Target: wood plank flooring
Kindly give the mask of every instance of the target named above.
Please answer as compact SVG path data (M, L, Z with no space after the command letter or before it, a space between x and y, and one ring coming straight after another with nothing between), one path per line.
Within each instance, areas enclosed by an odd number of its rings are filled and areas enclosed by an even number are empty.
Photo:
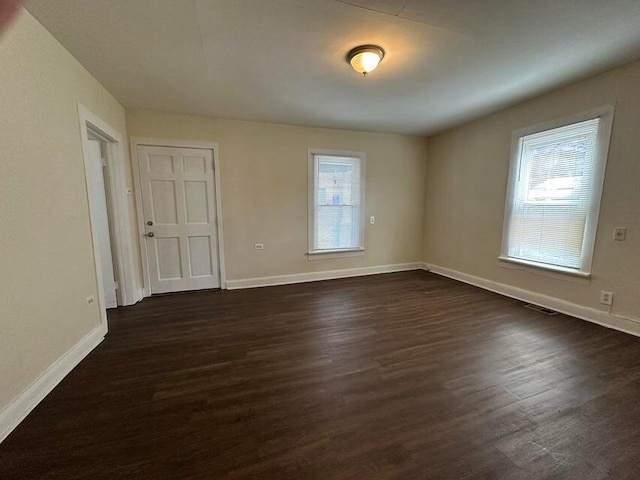
M562 315L550 317L524 308L520 302L426 272L417 271L239 291L210 291L155 297L109 314L110 334L37 408L0 446L0 479L4 479L489 479L640 479L640 339Z

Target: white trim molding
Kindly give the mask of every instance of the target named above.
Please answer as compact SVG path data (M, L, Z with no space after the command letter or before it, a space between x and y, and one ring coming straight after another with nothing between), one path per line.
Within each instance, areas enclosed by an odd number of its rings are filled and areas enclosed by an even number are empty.
M100 324L57 360L35 381L20 395L0 413L0 443L4 440L50 392L96 347L102 342L107 332L106 325Z
M231 290L260 287L302 283L334 279L354 277L387 273L424 269L424 264L420 262L413 263L393 264L387 265L335 270L282 275L233 280L227 280L227 288Z
M324 260L335 259L349 257L357 257L365 255L365 248L355 248L353 249L347 249L329 250L309 252L307 254L309 261Z
M498 261L511 263L523 266L527 268L536 269L553 272L585 278L590 278L592 273L582 272L575 269L548 264L544 264L534 261L525 260L513 257L498 256Z
M610 312L588 307L524 289L493 281L436 265L429 265L426 269L431 272L440 275L472 285L496 293L512 298L541 306L590 322L636 336L640 336L640 319L625 317Z
M134 257L134 249L130 227L129 206L129 195L130 189L127 184L126 173L126 162L123 138L121 134L81 104L78 104L78 113L85 171L85 177L90 217L95 210L92 204L88 174L88 140L89 131L104 139L107 144L109 165L107 169L110 189L106 192L113 216L113 223L110 227L115 241L114 246L116 254L117 273L121 294L121 305L132 305L141 300L139 278ZM91 228L99 303L103 322L106 326L107 321L103 287L98 243L95 238L94 226L92 222Z
M213 154L217 229L220 283L222 290L227 288L224 248L223 219L220 162L219 147L217 142L158 138L152 137L132 137L130 139L130 151L135 188L135 199L138 222L138 228L139 246L141 254L143 284L142 293L145 298L151 296L150 275L148 267L147 247L144 237L145 228L144 223L138 153L138 146L149 146L172 147L212 150Z

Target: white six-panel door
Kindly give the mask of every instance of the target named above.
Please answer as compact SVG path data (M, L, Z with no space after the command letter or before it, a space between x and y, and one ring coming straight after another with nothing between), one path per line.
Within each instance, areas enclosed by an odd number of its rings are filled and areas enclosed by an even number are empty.
M215 192L212 151L203 149L150 146L138 146L138 154L146 240L151 293L160 293L213 288L220 288L216 221Z

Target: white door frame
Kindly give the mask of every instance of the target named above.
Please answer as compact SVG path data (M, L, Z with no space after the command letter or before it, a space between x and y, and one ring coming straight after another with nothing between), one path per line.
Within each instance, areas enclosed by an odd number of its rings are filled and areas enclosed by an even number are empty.
M220 163L217 142L197 141L143 137L130 137L131 156L135 188L136 208L138 220L138 232L142 262L143 278L143 292L145 297L151 296L151 287L147 243L144 236L145 231L144 216L142 206L141 180L140 176L138 154L138 146L154 146L167 147L190 148L212 150L214 163L214 176L216 212L219 270L221 288L226 290L226 275L224 249L221 190Z
M113 228L114 248L116 255L117 273L120 292L120 302L124 305L133 305L142 298L137 279L136 263L134 259L128 204L128 195L129 189L126 182L126 162L124 144L122 135L99 117L82 105L78 103L78 111L81 140L84 162L85 178L90 217L94 209L91 197L88 192L90 187L88 173L90 160L88 131L106 141L109 182L109 191L106 192L111 208L113 223L109 228ZM91 222L91 231L98 292L98 300L103 326L107 327L106 309L104 295L98 242L95 237L96 233Z

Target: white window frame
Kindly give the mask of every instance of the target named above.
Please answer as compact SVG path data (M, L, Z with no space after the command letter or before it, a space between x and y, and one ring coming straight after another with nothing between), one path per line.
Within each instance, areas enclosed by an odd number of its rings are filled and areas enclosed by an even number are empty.
M501 251L499 260L582 277L590 277L603 187L614 113L614 105L608 105L547 122L524 128L513 132L512 137L511 152L503 228ZM520 167L521 139L526 136L585 121L600 117L600 122L597 141L596 163L593 174L593 193L587 214L581 254L581 263L578 269L554 265L511 257L508 254L510 221L513 208L516 183Z
M313 148L308 150L308 260L338 258L343 257L364 255L365 247L365 194L366 186L365 182L366 176L365 172L366 166L366 153L357 151L337 150L317 149ZM314 241L315 235L316 197L317 190L316 187L317 173L316 156L320 156L356 158L361 162L359 166L360 174L359 202L360 207L359 222L359 245L355 247L339 249L331 249L319 250L315 249Z

